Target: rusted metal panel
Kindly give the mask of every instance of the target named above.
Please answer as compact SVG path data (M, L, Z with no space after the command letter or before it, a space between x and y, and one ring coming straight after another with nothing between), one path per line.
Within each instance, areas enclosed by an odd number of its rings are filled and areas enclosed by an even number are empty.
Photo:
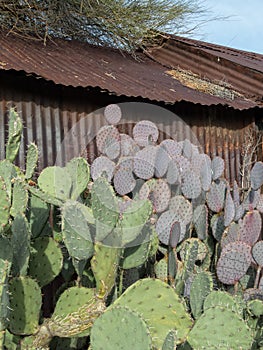
M84 87L96 87L119 96L140 97L155 101L172 104L179 101L187 101L195 104L210 105L224 105L233 107L240 110L252 108L256 106L263 106L262 93L263 72L257 67L263 64L262 55L258 55L253 59L259 63L254 66L248 66L248 54L244 53L246 59L242 59L242 52L240 52L240 63L237 57L230 62L231 53L227 60L221 51L221 57L217 56L218 47L210 44L209 48L195 45L195 41L185 42L174 39L169 40L160 48L148 53L151 58L144 54L138 54L137 60L128 55L112 49L91 46L84 43L56 39L45 46L39 41L28 41L11 35L7 36L3 32L0 36L0 71L22 71L35 77L39 77L63 86ZM181 74L178 78L177 70L179 66ZM180 79L183 74L186 79ZM220 59L220 65L216 60Z
M7 135L7 119L6 112L10 106L15 106L22 117L24 125L24 133L17 163L24 169L26 152L28 143L35 142L38 146L40 155L38 171L49 165L64 165L67 160L79 155L86 156L90 162L98 155L94 138L103 121L101 108L106 105L103 93L97 95L96 100L84 94L75 100L72 95L70 99L67 92L54 94L48 85L46 90L52 92L44 96L40 93L28 91L22 87L15 92L12 88L0 89L0 132L1 160L4 156L4 141ZM241 182L240 171L240 166L242 158L242 150L246 140L246 133L250 128L255 129L254 122L254 114L248 111L241 112L226 108L213 106L209 107L186 103L171 107L167 118L161 118L157 113L153 113L153 107L159 107L155 105L147 105L140 111L133 108L127 108L121 103L124 116L120 129L131 134L134 123L141 119L151 119L156 123L161 132L160 141L165 138L170 137L180 140L186 138L195 143L199 142L204 152L213 157L218 155L224 158L226 163L225 176L233 183L234 178ZM123 98L115 98L111 102L121 102Z
M200 77L206 78L208 82L216 82L217 84L221 82L222 86L231 86L233 90L239 92L248 98L254 98L260 102L263 102L263 55L249 52L247 52L194 40L177 37L173 37L165 42L160 48L148 51L149 56L161 64L171 68L180 69L196 74Z

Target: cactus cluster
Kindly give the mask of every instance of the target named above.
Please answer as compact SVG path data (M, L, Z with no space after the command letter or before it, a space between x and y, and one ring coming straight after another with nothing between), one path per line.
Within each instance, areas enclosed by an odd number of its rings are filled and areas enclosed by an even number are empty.
M251 171L249 190L239 189L236 182L231 186L224 177L224 162L219 156L211 159L188 140L180 141L168 139L158 143L159 131L153 121L141 120L135 125L131 135L122 134L117 127L123 113L118 105L109 105L103 110L107 123L99 131L95 140L99 154L90 166L81 156L74 158L63 167L55 166L45 168L37 178L35 171L38 155L37 146L32 143L28 148L25 172L13 164L19 149L23 123L14 109L10 110L9 133L6 148L6 159L0 162L0 344L3 349L50 349L79 348L102 349L195 349L258 349L263 346L263 259L262 226L263 198L260 192L263 181L263 162L256 162ZM47 297L51 300L52 283L56 278L61 284L55 293L49 315L44 315L42 305Z

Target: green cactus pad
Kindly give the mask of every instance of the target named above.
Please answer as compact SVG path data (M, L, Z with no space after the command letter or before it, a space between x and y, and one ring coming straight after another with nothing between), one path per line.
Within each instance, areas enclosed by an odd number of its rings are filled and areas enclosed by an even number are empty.
M9 160L5 159L5 160L0 161L0 175L1 181L0 188L2 188L4 186L7 193L9 199L11 200L12 190L13 179L14 179L17 177L17 173L16 168ZM3 180L3 184L2 186L2 182Z
M10 314L9 329L12 333L17 334L23 335L30 334L35 334L38 328L39 317L42 299L41 294L41 290L36 281L28 277L19 277L11 279L9 288L10 296Z
M7 159L12 162L14 161L18 153L20 146L21 136L22 138L23 126L22 121L18 114L13 107L12 109L11 107L9 114L9 121L8 125L9 127L8 134L8 138L6 146L6 159Z
M32 278L36 279L40 286L40 288L52 281L61 271L63 262L63 258L61 250L56 242L50 237L39 237L31 244L32 250L30 257L29 265L29 269L28 273Z
M84 158L79 157L71 159L68 163L67 163L65 168L68 173L69 173L72 183L71 191L70 194L70 198L74 200L78 199L78 198L83 191L87 188L88 183L90 179L90 171L89 166L87 162Z
M263 301L255 299L256 300L252 300L247 303L247 307L250 312L253 316L258 317L263 316Z
M32 238L34 238L38 237L41 233L48 220L50 212L50 210L49 206L46 202L32 194L30 197L29 202L29 207L30 209L27 216L28 218L30 228L32 236Z
M91 331L91 346L93 350L101 350L99 349L110 350L114 349L123 350L151 350L151 338L149 328L144 320L140 315L126 307L115 307L108 310L95 321Z
M212 275L207 272L203 271L195 275L193 280L191 284L190 295L190 305L192 314L195 319L198 319L201 315L203 311L203 308L204 302L206 298L211 292L213 288L213 282Z
M218 307L209 308L196 322L193 328L188 335L187 340L193 349L222 349L226 350L233 349L250 349L253 341L253 335L250 329L242 319L234 312L225 307Z
M235 297L224 291L218 290L216 291L214 290L207 296L204 302L203 308L205 313L207 309L218 307L225 307L239 315L242 316L245 305L244 301L238 296Z
M151 240L147 242L143 242L139 245L134 246L125 248L123 254L121 262L121 267L124 269L128 269L140 266L141 265L146 261L149 256L152 243L154 236ZM147 229L147 226L144 228Z
M33 175L36 167L37 166L38 156L38 149L34 142L29 144L26 159L26 168L25 177L26 179L30 179Z
M171 329L175 329L177 332L177 343L183 342L187 335L192 325L192 321L190 317L187 313L183 304L180 300L178 296L170 286L159 280L150 279L146 278L138 281L127 289L114 303L115 306L126 306L140 314L145 319L150 330L154 346L159 349L162 345L168 333Z
M0 221L1 225L0 230L3 230L8 223L9 221L10 207L11 203L10 202L10 198L7 191L4 180L0 177Z
M199 261L201 262L204 260L208 253L208 249L205 243L200 240L201 239L195 238L190 238L186 240L180 245L180 251L179 249L180 254L180 258L184 261L186 261L189 254L192 256L195 256L195 261ZM196 253L193 252L197 251L196 252Z
M70 198L70 195L72 187L72 182L70 172L65 168L60 167L56 166L51 166L53 167L48 167L43 170L40 174L38 181L39 188L45 193L46 193L52 197L56 198L63 201Z
M12 247L9 240L4 237L0 237L0 332L6 329L10 309L9 304L8 279L10 272L12 257Z
M163 258L156 263L154 267L155 276L160 280L167 283L168 281L168 262L166 257L164 258Z
M52 318L47 320L47 324L53 336L66 337L81 337L87 335L89 335L90 329L98 316L104 311L105 307L103 302L95 297L95 292L93 289L82 287L72 287L65 290L58 299Z
M24 182L22 180L16 179L13 186L12 197L12 205L10 210L10 214L14 217L17 215L25 213L27 208L28 198L28 191L26 190Z
M94 223L94 219L89 208L82 204L78 202L72 200L68 200L62 208L62 233L65 244L71 257L75 258L79 260L89 259L93 254L93 238L90 231L89 223Z
M13 350L17 350L19 347L21 340L22 339L18 336L12 334L7 330L5 330L4 335L4 342L3 346L1 343L1 345L3 349ZM21 347L21 350L32 350L24 347ZM30 337L25 337L28 338Z
M2 236L0 234L0 260L5 261L3 262L7 261L11 262L13 257L13 248L12 244L11 239L7 238L8 237ZM0 275L1 277L1 272Z
M92 187L91 193L91 197L92 209L94 217L99 224L98 226L103 226L102 230L98 231L96 234L96 240L100 241L104 239L113 228L114 228L119 217L119 212L117 200L113 188L108 183L106 179L102 178L98 178L94 183Z
M107 296L113 287L115 283L116 275L122 250L118 248L105 246L99 242L94 245L95 252L91 260L91 265L94 276L96 281L97 293L102 297Z
M163 344L162 349L163 350L172 350L177 349L176 345L177 341L177 334L176 330L171 330L167 335Z
M31 194L37 197L43 201L50 204L57 206L62 206L64 202L64 201L61 200L52 196L45 192L35 187L29 186L28 186L28 190L29 190Z
M147 222L152 212L152 206L150 200L133 200L129 206L123 211L122 216L118 223L117 227L121 229L121 236L122 246L128 246L129 244L134 245L133 241L139 236L142 231L144 226Z
M13 254L12 271L13 275L26 275L28 267L29 262L30 250L30 231L27 219L24 215L18 214L14 219L12 225L12 238Z
M105 309L104 303L100 300L95 298L94 295L93 290L82 287L73 287L66 290L60 297L58 301L54 312L51 318L44 320L33 340L34 349L47 349L49 343L52 338L57 336L66 338L77 337L82 337L89 335L90 329L97 317L101 315Z

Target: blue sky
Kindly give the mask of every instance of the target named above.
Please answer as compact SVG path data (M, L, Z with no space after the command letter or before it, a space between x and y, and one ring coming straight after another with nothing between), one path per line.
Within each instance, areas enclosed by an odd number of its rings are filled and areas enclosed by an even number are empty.
M199 30L198 34L194 35L194 38L243 50L256 52L263 54L263 0L206 0L202 3L211 10L213 16L230 16L229 19L221 21L213 21L203 25Z

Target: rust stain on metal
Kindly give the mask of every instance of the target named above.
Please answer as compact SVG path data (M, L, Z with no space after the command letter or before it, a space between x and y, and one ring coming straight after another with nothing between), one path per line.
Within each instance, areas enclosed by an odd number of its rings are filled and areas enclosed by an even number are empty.
M252 108L258 106L263 108L263 56L232 50L214 45L201 43L197 41L175 37L167 40L162 47L143 53L138 53L138 61L126 53L125 54L113 49L91 46L86 43L57 39L44 45L39 41L29 41L22 38L0 33L0 62L5 63L0 66L0 70L9 70L22 71L37 78L42 78L60 85L87 88L99 88L117 96L140 97L150 100L172 104L176 102L184 101L208 106L221 104L241 110ZM203 89L198 89L166 73L167 70L175 70L177 69L189 71L199 76L203 80L207 79L211 82L215 81L223 81L231 86L234 92L234 99L209 93Z
M220 81L225 83L231 85L232 89L249 99L257 102L259 107L263 105L263 55L239 50L231 48L204 42L175 36L171 36L168 40L166 40L160 48L148 50L147 55L157 62L165 66L169 69L178 69L190 71L203 79L207 79L211 81ZM235 108L234 104L231 105Z

